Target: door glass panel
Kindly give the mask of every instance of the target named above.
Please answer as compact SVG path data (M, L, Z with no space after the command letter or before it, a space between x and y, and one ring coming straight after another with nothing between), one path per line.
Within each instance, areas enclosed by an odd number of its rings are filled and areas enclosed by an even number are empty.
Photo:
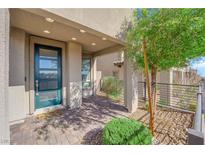
M40 70L40 79L57 79L58 71L56 70L47 70L49 71L45 70Z
M40 101L44 102L50 100L57 99L58 98L58 94L57 91L50 91L48 92L42 92L39 94L40 98Z
M61 67L61 48L45 46L36 44L35 47L35 83L34 81L35 87L35 108L37 109L47 107L49 106L61 104L62 100L62 94Z
M82 63L82 68L81 72L83 84L83 88L86 88L91 86L91 82L90 84L91 78L91 59L89 58L83 58Z
M57 64L58 64L57 60L47 59L39 59L40 63L40 66L38 66L42 69L57 69Z
M58 81L56 80L53 80L49 81L40 81L39 88L39 90L51 90L58 89Z
M40 57L40 58L44 58L57 59L58 53L57 55L57 51L53 50L44 49L40 49L39 53Z

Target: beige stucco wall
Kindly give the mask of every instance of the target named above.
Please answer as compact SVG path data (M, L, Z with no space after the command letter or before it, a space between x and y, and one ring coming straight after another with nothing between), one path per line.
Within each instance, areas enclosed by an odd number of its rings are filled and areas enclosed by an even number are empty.
M166 83L171 84L173 79L173 74L172 76L173 72L172 70L168 71L163 71L159 72L159 76L161 84L162 83Z
M10 21L9 13L8 9L0 9L0 53L0 144L9 144L10 142L10 138L9 119L9 113L8 94L8 87L9 65L9 19Z
M121 28L120 30L121 25L124 21L125 20L130 18L133 10L131 9L108 8L104 9L98 8L91 9L87 8L67 9L69 8L64 9L60 9L48 8L50 9L45 9L60 16L62 16L68 19L86 26L96 30L98 31L114 37L115 36L121 32Z
M79 44L71 42L68 42L67 45L66 60L67 58L67 74L68 80L67 84L68 90L68 95L67 100L68 104L71 108L78 107L81 105L82 101L82 82L81 71L82 53L82 46Z
M160 100L165 102L168 103L172 104L172 97L173 85L161 85L159 86L160 94ZM163 83L172 84L173 78L173 71L171 70L167 71L161 71L160 74L160 82Z
M30 38L29 34L26 34L25 43L25 59L24 57L25 61L24 65L25 67L25 103L26 101L25 106L25 110L26 114L30 114L29 102L30 96L30 86L29 82L30 84L29 78L30 80L29 76L30 78L30 70L29 72L30 66L30 50L29 52L30 47L29 46Z
M97 92L100 91L101 85L102 71L98 71L97 68L97 57L93 56L92 61L92 66L91 64L92 71L92 75L93 89L93 93L95 96Z
M118 74L120 80L124 80L124 65L122 65L119 69L118 67L119 73L118 71L119 76Z
M124 94L124 103L128 110L128 111L132 113L136 111L138 107L138 80L139 72L135 70L131 63L127 57L127 55L125 55L124 62Z
M115 53L105 54L97 57L97 71L101 71L102 73L102 77L109 76L113 76L114 71L115 72L119 72L118 73L119 78L123 80L124 73L123 72L123 67L118 67L113 64L114 61L120 58L119 57L120 52L113 52Z
M19 29L14 28L10 28L10 42L9 61L10 61L9 66L9 99L8 97L9 103L9 120L12 121L19 120L25 118L26 114L25 109L26 104L25 97L25 70L24 65L25 67L25 60L24 62L25 56L25 32Z

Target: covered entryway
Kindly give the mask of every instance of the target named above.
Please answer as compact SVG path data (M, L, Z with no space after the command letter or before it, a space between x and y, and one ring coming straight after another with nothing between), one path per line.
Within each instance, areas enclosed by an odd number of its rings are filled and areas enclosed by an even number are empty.
M9 75L9 114L10 112L9 120L12 124L25 119L28 115L36 114L49 111L66 106L73 108L79 107L82 103L82 98L95 95L98 90L100 82L97 73L96 64L96 60L98 56L115 52L120 52L124 46L124 42L85 26L49 12L43 9L10 9L11 22L10 29L10 61L9 66L10 70ZM125 103L130 113L137 109L136 105L137 91L128 89L125 92ZM131 88L133 85L128 85L126 77L131 78L130 74L125 71L124 88ZM135 80L127 80L129 82Z
M82 104L82 86L87 84L82 83L82 62L84 58L90 57L90 81L92 86L90 88L92 95L95 95L97 90L98 84L96 73L96 57L99 55L109 53L120 49L124 47L125 43L116 38L98 31L92 28L76 22L45 9L2 9L1 15L2 23L1 28L2 32L0 43L2 44L0 49L3 69L1 74L5 74L6 75L0 78L5 85L1 85L2 92L3 94L1 98L4 104L1 104L3 109L1 117L4 119L0 121L5 125L0 127L6 135L1 135L8 139L6 143L9 143L9 125L11 126L17 123L22 123L26 121L26 118L33 116L40 113L68 107L70 109L79 108ZM136 109L137 103L137 92L133 88L131 83L135 77L126 72L125 75L125 100L126 106L131 113ZM43 47L50 47L43 50L51 50L54 51L50 53L44 52L40 53ZM131 65L125 65L130 67L129 73L131 70ZM44 59L50 61L45 63ZM48 84L48 82L53 82L52 84ZM43 92L47 94L42 96ZM34 48L38 48L37 52Z

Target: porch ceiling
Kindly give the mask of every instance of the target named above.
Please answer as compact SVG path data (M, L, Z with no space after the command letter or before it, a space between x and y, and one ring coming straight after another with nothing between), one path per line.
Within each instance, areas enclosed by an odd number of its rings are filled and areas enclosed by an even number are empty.
M117 45L119 47L121 46L122 48L124 44L118 40L106 35L89 28L79 24L58 16L47 11L42 9L10 9L11 21L11 25L12 27L16 27L24 30L28 33L30 34L48 38L66 42L71 41L76 42L82 45L83 49L84 52L89 53L94 53L103 52L103 50L106 50L113 47L113 51ZM54 19L54 22L50 23L44 18L49 18L47 17ZM85 33L81 33L79 29L82 29L86 31ZM43 31L47 29L50 33L48 34ZM73 41L72 38L76 38L78 40ZM94 43L97 45L92 45L92 43ZM101 39L104 37L106 40Z

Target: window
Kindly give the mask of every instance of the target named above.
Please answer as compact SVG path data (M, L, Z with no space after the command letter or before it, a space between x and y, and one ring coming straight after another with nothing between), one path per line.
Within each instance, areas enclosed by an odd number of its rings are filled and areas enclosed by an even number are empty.
M81 72L82 76L82 83L83 89L88 88L92 87L91 86L91 59L89 58L83 58L82 61L82 68Z

